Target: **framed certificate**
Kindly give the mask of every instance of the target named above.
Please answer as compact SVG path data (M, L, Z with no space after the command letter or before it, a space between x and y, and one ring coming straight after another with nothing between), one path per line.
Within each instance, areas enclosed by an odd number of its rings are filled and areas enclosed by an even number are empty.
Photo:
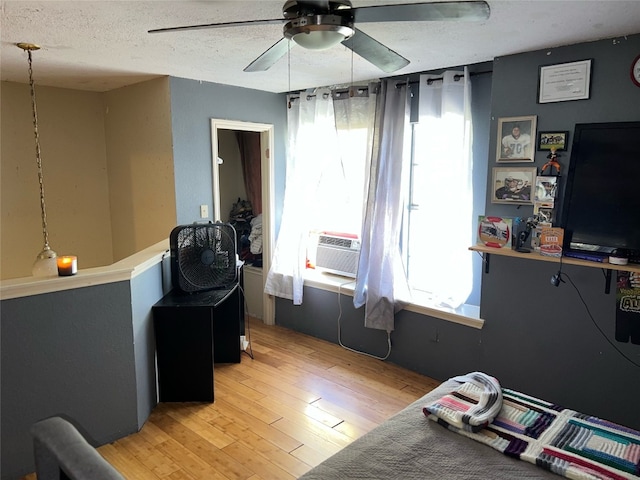
M568 101L573 100L588 99L590 95L590 83L592 59L574 62L540 67L539 78L539 90L538 103L544 103Z

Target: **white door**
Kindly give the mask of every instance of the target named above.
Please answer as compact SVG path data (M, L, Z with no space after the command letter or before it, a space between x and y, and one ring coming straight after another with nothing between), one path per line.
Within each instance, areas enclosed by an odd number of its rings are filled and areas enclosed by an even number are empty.
M220 183L219 158L219 130L234 130L260 132L261 146L262 207L263 233L262 301L263 305L262 311L264 324L275 325L275 301L273 297L264 293L264 285L270 266L274 241L274 201L273 197L274 183L273 146L274 148L273 125L217 119L211 119L212 141L213 198L214 206L213 217L216 222L223 219L220 208Z

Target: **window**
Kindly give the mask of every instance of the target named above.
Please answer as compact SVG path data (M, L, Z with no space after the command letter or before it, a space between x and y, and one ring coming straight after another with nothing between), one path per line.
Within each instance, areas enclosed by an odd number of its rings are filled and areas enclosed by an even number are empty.
M457 308L465 302L473 286L472 253L468 248L474 242L469 88L465 81L459 82L460 72L445 72L437 83L420 80L420 119L412 125L405 124L404 132L411 130L412 140L410 148L401 146L388 158L410 159L410 181L389 177L390 183L402 186L406 207L403 216L401 247L409 284L420 304L427 298L434 307ZM322 231L345 233L361 233L372 148L375 95L360 103L358 97L340 100L325 93L321 98L317 90L312 94L299 97L299 110L289 110L289 158L283 218L274 261L265 289L267 293L293 299L295 305L302 302L302 281L298 264L308 255L313 264L313 246L308 243L310 233ZM386 99L394 106L395 98L387 94Z
M314 231L328 231L355 234L359 235L362 223L364 188L365 181L368 132L366 128L358 128L354 129L342 128L337 131L340 158L336 161L326 165L322 171L318 186L319 192L319 197L323 199L310 222Z
M456 308L465 301L470 293L473 279L471 271L471 253L467 250L472 243L472 204L471 159L464 152L469 149L464 140L466 118L457 112L449 112L441 117L421 113L419 121L412 125L411 178L407 198L406 245L404 250L409 283L412 290L420 292L422 297L428 297L436 304Z
M279 297L292 299L295 305L302 303L303 291L303 274L310 252L308 248L310 232L326 230L359 234L362 215L363 193L366 174L366 159L370 149L363 141L368 142L372 135L372 129L369 125L375 116L369 112L375 110L375 99L365 87L343 96L338 92L325 88L314 89L288 97L288 128L287 173L282 220L271 267L265 283L265 292Z

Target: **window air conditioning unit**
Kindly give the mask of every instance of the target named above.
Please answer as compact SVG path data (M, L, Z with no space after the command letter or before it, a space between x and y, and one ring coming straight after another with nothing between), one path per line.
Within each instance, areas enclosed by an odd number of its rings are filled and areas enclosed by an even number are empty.
M360 241L355 235L341 234L331 234L323 233L319 235L316 256L316 268L352 278L356 278L358 264L360 251Z

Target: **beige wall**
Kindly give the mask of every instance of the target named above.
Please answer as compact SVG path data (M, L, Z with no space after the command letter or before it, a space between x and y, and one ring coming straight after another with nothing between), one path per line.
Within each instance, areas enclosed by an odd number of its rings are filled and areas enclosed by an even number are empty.
M169 79L160 78L104 93L106 107L105 122L109 187L110 187L111 223L113 238L113 261L117 261L141 250L169 236L171 229L176 226L176 208L173 166L172 133Z
M108 265L168 237L176 222L169 82L167 77L104 93L36 86L36 93L50 246L57 254L77 254L79 269ZM31 104L28 85L2 81L0 88L1 99L0 150L1 179L0 190L0 279L30 276L32 263L43 246L38 183Z
M79 269L112 263L112 248L103 109L103 95L99 93L36 86L36 95L50 247L59 254L73 254L78 256ZM43 246L37 169L36 165L34 134L29 86L10 82L2 82L0 89L1 100L0 149L1 179L0 266L2 279L30 276L32 263Z

